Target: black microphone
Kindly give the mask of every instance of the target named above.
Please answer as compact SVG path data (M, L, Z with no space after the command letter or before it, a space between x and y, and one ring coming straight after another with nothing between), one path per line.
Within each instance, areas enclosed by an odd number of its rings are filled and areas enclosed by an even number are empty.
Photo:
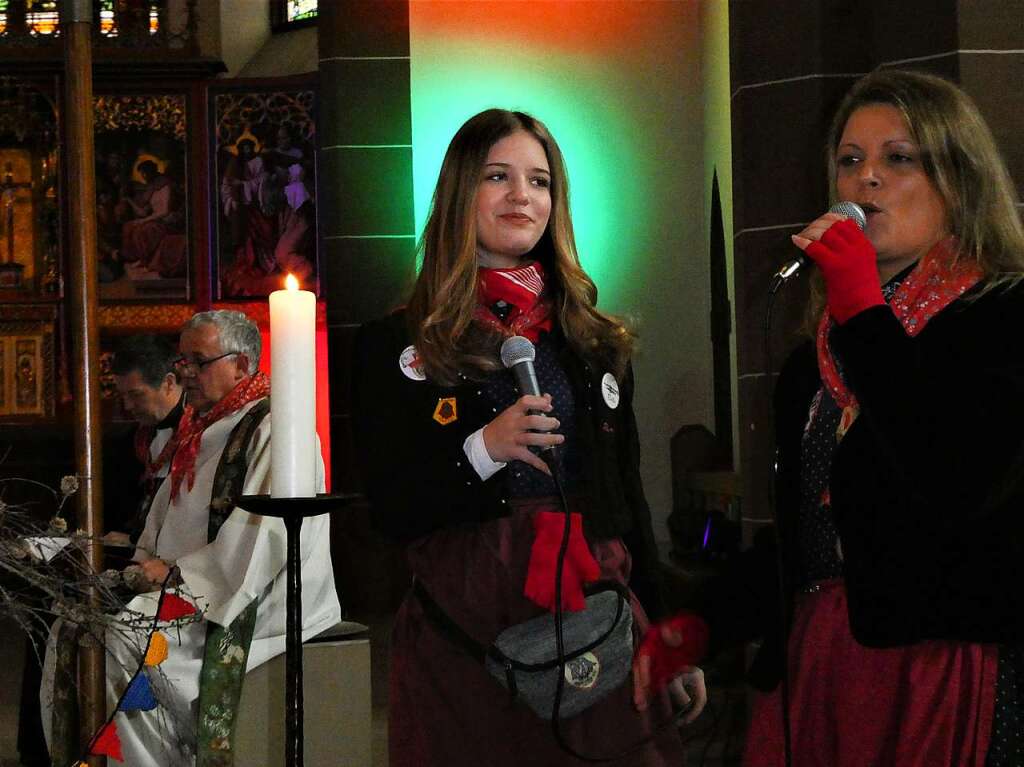
M863 232L866 226L866 217L864 211L858 204L847 201L842 201L836 203L829 208L828 212L843 215L854 221ZM811 261L802 251L799 256L783 265L774 278L777 282L784 282L796 274Z
M535 348L530 340L521 336L513 336L506 339L501 346L500 353L503 365L513 373L520 395L540 396L540 391L534 368Z
M522 395L542 396L534 368L535 348L530 340L521 336L513 336L506 339L502 344L500 354L503 365L510 370L515 378L518 391ZM540 448L541 452L552 450L554 446L548 446ZM538 411L531 410L530 414L543 414Z

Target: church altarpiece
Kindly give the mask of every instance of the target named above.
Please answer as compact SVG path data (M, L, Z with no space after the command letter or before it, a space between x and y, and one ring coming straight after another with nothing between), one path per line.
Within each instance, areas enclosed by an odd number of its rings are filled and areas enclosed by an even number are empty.
M317 289L315 77L239 82L184 77L178 82L166 77L141 87L137 81L98 77L93 85L97 220L97 268L99 282L103 411L116 416L116 394L106 361L117 338L135 332L174 333L194 312L212 308L233 308L265 321L266 295L283 281L285 267L297 267L304 286ZM0 74L0 423L65 422L71 409L68 363L69 328L64 293L66 266L63 184L73 182L61 176L60 75L44 79ZM230 229L245 218L224 213L233 169L239 169L238 151L267 169L268 184L254 200L274 226L270 249L240 281L236 258L245 230ZM235 282L225 283L225 274L235 274Z

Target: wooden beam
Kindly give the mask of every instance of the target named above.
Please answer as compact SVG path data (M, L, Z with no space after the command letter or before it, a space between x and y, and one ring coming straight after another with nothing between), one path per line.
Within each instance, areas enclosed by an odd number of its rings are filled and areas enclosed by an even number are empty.
M65 0L62 4L61 34L64 40L65 62L65 98L64 103L65 173L69 220L69 278L67 282L70 301L69 317L73 335L72 360L75 419L75 458L80 482L79 501L79 526L93 541L103 534L101 437L98 350L98 287L95 255L97 251L94 144L92 110L92 0ZM83 729L83 742L87 742L106 720L104 648L94 643L81 649L79 664L81 711L80 721ZM103 555L100 545L91 545L86 554L94 573L103 570ZM105 765L105 759L94 757L88 763L94 767ZM89 596L98 607L98 595L94 593Z

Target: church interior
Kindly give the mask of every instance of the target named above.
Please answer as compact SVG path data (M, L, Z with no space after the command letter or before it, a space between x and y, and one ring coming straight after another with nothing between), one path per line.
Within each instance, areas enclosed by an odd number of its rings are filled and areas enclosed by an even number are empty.
M83 452L101 473L89 513L72 497L66 515L73 528L115 529L133 482L121 461L135 428L121 407L109 361L118 340L142 332L173 337L194 313L218 308L244 311L269 343L268 295L290 274L316 296L316 420L331 493L354 496L353 504L331 515L331 547L337 592L351 633L320 661L307 655L306 733L332 731L345 750L317 763L387 765L387 641L392 618L411 582L402 547L377 536L359 475L351 391L353 342L359 326L403 304L419 268L419 244L447 141L467 117L492 106L536 114L558 136L568 167L579 257L599 289L599 307L635 323L639 338L634 358L641 467L668 605L688 607L706 582L770 525L773 450L772 387L784 358L802 337L808 281L795 279L774 305L770 337L763 337L769 279L791 255L789 236L827 207L823 144L829 117L854 80L878 67L907 66L951 78L976 101L991 126L1019 191L1024 183L1024 0L982 2L791 0L197 0L0 0L0 525L4 505L26 505L46 517L61 477L83 473ZM750 648L709 659L709 709L684 735L690 765L739 765L747 710L743 674ZM0 612L0 635L8 661L0 665L0 766L47 764L25 703L38 679L34 634ZM254 234L257 218L240 216L236 197L254 160L269 166L280 187L274 211L272 245ZM309 677L340 663L347 671L333 680L351 698L339 725L309 687ZM62 20L65 4L88 7L90 61L71 60ZM89 157L88 182L72 174ZM94 380L78 368L96 366Z

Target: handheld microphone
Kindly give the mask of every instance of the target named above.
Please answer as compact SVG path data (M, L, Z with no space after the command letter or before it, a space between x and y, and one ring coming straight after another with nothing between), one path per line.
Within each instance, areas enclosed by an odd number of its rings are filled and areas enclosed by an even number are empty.
M500 354L503 365L513 373L520 395L540 396L540 391L534 368L535 348L529 339L521 336L513 336L506 339L502 344Z
M534 368L535 348L530 340L521 336L513 336L506 339L502 344L500 354L503 365L510 370L515 378L518 391L522 395L542 396ZM553 450L553 446L541 447L541 451ZM540 414L536 411L529 411L533 414Z
M862 208L854 202L842 201L836 203L829 208L828 212L843 215L854 221L863 232L866 225L866 216ZM797 273L811 261L802 251L799 256L783 265L777 273L774 279L780 283L786 281Z

